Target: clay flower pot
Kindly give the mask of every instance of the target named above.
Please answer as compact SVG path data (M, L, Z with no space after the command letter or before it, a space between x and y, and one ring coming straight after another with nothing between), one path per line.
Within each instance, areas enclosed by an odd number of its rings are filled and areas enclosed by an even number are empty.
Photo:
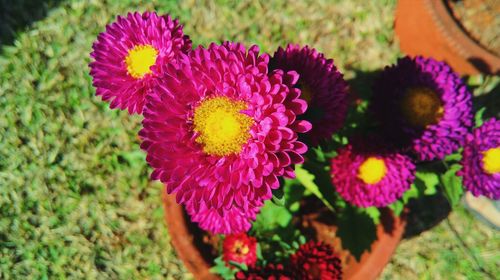
M342 262L344 279L357 279L362 280L376 279L391 258L403 235L406 225L406 219L393 216L391 211L382 211L381 223L377 225L374 234L374 240L367 250L363 252L359 258L354 257L349 251L342 249L342 242L336 235L338 227L319 218L320 213L309 214L301 217L301 224L318 232L317 239L334 245L340 255ZM199 229L196 225L191 223L182 206L176 203L175 196L164 193L163 197L165 216L172 243L179 257L196 279L219 279L216 275L212 274L209 270L216 255L216 250L209 244L214 244L213 237Z
M419 55L445 61L452 66L453 69L461 74L475 74L479 73L496 74L500 73L500 57L492 53L472 39L460 26L450 12L446 3L448 0L399 0L396 8L395 30L400 42L400 47L403 52L411 56Z

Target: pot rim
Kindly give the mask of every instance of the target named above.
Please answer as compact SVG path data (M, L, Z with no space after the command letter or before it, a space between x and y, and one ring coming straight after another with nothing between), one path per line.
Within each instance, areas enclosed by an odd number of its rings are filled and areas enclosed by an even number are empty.
M463 57L477 59L480 61L474 61L470 60L468 61L479 69L486 67L492 66L494 69L489 69L491 73L500 72L500 56L493 53L471 37L460 25L457 19L454 17L447 4L448 0L424 0L424 6L427 10L436 24L441 34L451 43L450 47Z

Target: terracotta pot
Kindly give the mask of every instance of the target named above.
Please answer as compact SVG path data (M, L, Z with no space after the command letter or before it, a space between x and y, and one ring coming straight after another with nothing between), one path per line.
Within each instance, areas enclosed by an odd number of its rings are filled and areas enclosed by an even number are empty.
M397 6L395 24L395 32L399 39L401 51L411 56L420 55L446 61L454 70L461 74L475 74L479 73L496 74L500 74L500 57L492 53L473 40L460 26L456 21L446 5L446 0L399 0Z
M164 194L163 198L164 204L165 216L172 243L179 257L196 279L220 279L216 276L211 274L209 270L215 257L215 252L210 245L210 238L208 234L202 231L195 225L191 223L182 206L176 203L175 196ZM365 251L358 260L345 250L341 250L340 253L343 264L344 279L361 279L365 280L376 279L386 265L390 260L403 235L406 224L406 219L402 218L394 217L390 211L383 211L381 218L382 222L376 228L376 239L371 245L368 251ZM311 216L302 220L322 233L317 236L318 239L334 245L337 250L342 247L340 239L335 235L337 227L328 223L323 223Z

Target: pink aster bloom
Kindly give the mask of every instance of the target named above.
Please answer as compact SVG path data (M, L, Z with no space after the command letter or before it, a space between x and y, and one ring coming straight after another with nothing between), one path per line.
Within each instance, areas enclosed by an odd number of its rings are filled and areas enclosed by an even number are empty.
M297 140L297 133L307 132L311 127L309 122L297 119L297 115L303 114L307 108L306 101L299 99L300 91L294 87L299 76L294 72L284 72L280 70L268 73L268 55L260 55L257 45L247 49L242 44L226 43L222 45L211 44L208 48L199 47L186 55L180 55L177 63L164 64L154 93L148 95L144 113L143 129L139 132L143 142L141 146L147 153L147 161L154 169L151 178L160 180L166 184L168 193L176 193L177 202L187 204L194 209L204 209L208 214L216 211L222 220L233 220L232 213L244 213L247 219L254 219L255 215L249 215L254 207L262 205L262 201L272 197L272 190L279 188L278 176L294 177L293 165L304 162L301 154L307 152L307 146ZM230 222L223 227L203 222L199 226L215 233L229 233L243 230L239 225L235 229ZM248 230L249 223L242 228Z
M409 189L415 178L415 166L408 156L394 152L378 151L366 147L369 143L356 143L353 145L350 144L340 149L337 156L333 158L331 164L332 182L340 196L348 202L359 207L372 207L370 206L382 207L387 206L402 196L405 191Z
M275 53L270 63L273 69L281 69L285 71L294 71L298 72L300 76L297 85L301 90L301 97L308 102L308 109L303 118L311 122L313 127L307 135L314 145L321 141L330 139L333 133L339 130L343 125L347 114L349 97L348 92L348 85L344 79L342 74L338 71L332 59L325 58L324 54L318 52L313 48L306 46L302 48L298 45L289 44L286 49L280 47Z
M106 31L101 33L93 45L93 51L90 56L95 60L90 63L90 73L93 78L93 84L96 89L96 95L109 102L111 108L127 109L130 114L142 112L147 92L152 87L153 79L157 74L158 65L169 63L178 53L191 51L191 42L188 37L183 34L182 27L177 20L173 20L169 15L159 16L155 13L146 12L142 14L136 12L129 14L125 17L118 16L116 21L106 27Z
M456 174L463 177L464 186L475 196L483 195L491 199L500 200L500 121L493 118L484 122L482 126L475 129L467 136L462 155L463 155L461 162L462 169Z

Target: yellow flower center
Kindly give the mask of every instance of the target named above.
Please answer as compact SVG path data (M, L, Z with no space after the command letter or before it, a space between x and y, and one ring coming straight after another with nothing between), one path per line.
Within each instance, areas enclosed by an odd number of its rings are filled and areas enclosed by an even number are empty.
M306 84L302 83L299 82L299 86L301 90L301 93L300 98L306 101L308 105L312 103L311 102L313 95L311 88Z
M499 173L500 171L500 147L496 147L498 148L492 148L487 150L483 152L483 159L482 157L483 164L483 168L485 172L494 175L492 174Z
M438 95L433 91L427 88L417 87L408 89L401 103L401 109L404 117L410 124L416 127L424 128L429 125L437 123L441 118L443 114L443 110L442 103Z
M386 174L387 170L384 160L373 157L369 157L361 164L358 170L358 176L361 180L367 184L375 184L379 182L383 179Z
M249 253L250 250L248 246L244 244L240 241L236 241L235 243L233 252L236 253L241 256L244 256Z
M195 142L201 143L206 154L218 156L224 156L232 154L238 154L241 150L243 145L247 142L250 137L249 131L254 120L246 114L240 112L248 107L244 101L235 101L225 97L215 97L203 101L199 106L195 108L194 115L194 131L200 133Z
M152 66L156 63L158 52L153 46L149 45L137 45L129 50L125 60L127 66L127 70L129 74L133 77L137 79L143 78L146 74L150 74L152 72L150 68Z

